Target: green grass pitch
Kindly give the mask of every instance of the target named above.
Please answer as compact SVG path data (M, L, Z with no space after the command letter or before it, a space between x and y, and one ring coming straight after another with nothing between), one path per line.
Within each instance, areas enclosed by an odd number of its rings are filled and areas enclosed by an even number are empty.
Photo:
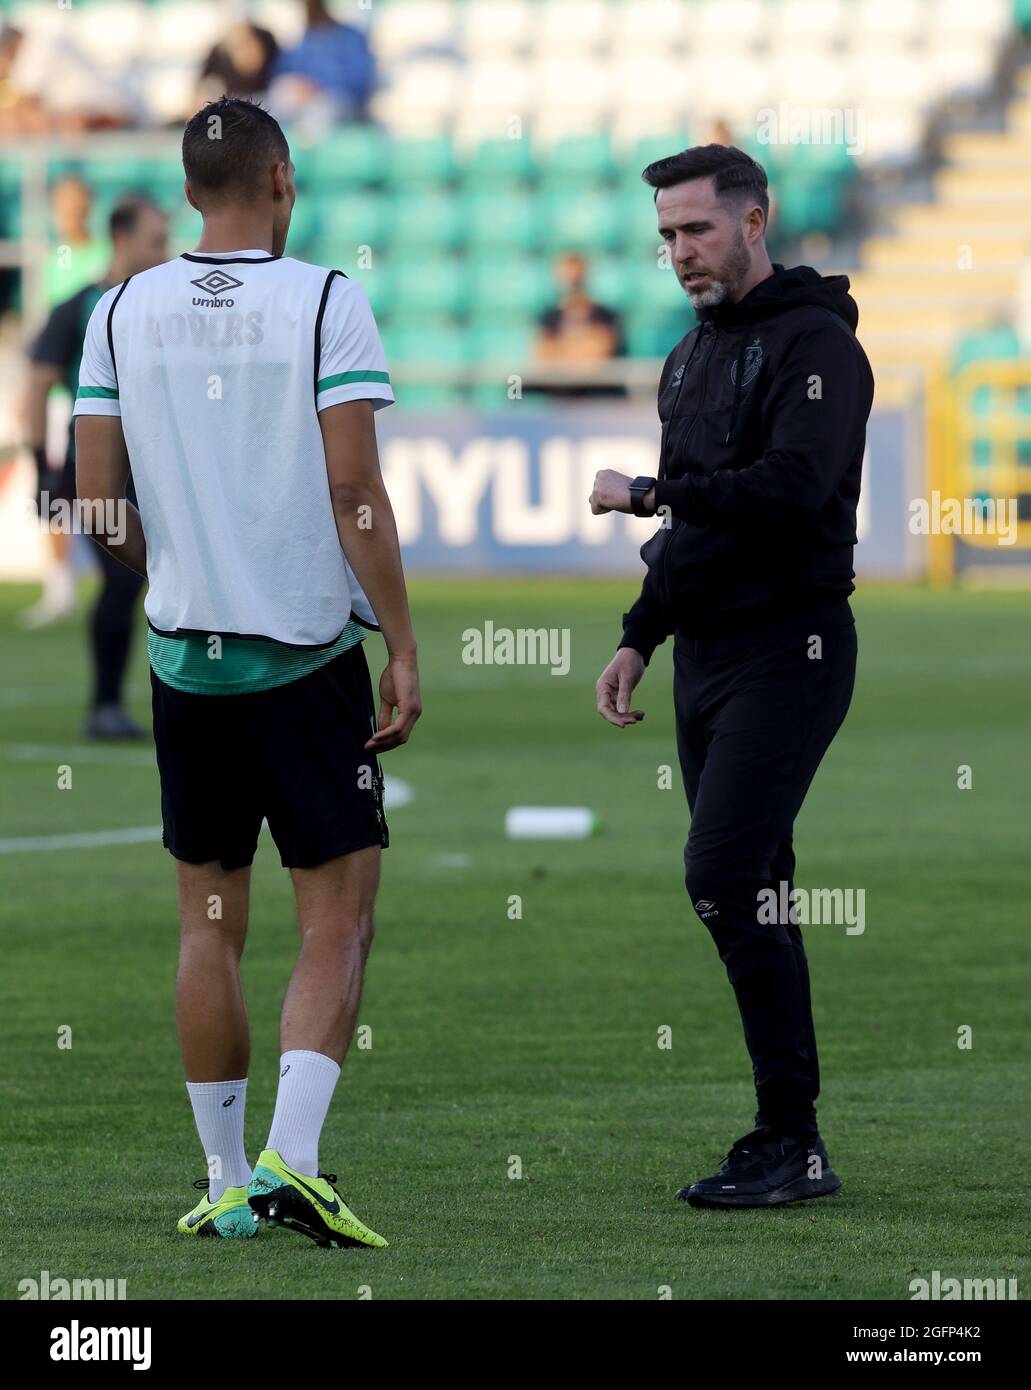
M297 1235L267 1230L247 1244L189 1240L174 1233L204 1167L184 1089L171 1012L176 941L172 861L158 844L0 853L6 1139L0 1240L5 1297L26 1277L126 1278L129 1298L374 1298L659 1299L721 1298L906 1299L915 1276L1017 1278L1031 1288L1022 1157L1026 1144L1027 749L1031 744L1026 596L871 588L856 598L861 670L851 713L822 767L797 826L798 885L865 888L866 933L818 925L807 930L824 1079L820 1119L845 1196L772 1212L704 1213L672 1200L677 1186L713 1170L731 1141L751 1127L750 1074L733 999L708 933L692 914L681 880L687 814L673 750L669 647L659 650L639 692L646 723L617 732L594 713L593 684L612 647L635 582L498 580L413 583L426 712L411 744L383 761L415 794L394 811L361 1022L371 1028L371 1049L351 1051L323 1139L322 1158L359 1214L392 1242L387 1252L320 1251ZM157 824L157 776L147 750L81 753L84 630L76 623L29 636L13 620L34 589L0 589L0 841ZM289 882L266 835L256 863L245 979L254 1037L247 1148L255 1155L267 1132L277 1079L277 1012L296 948ZM570 628L573 670L463 665L461 632L491 618L496 625ZM510 843L502 835L505 808L524 803L589 805L603 818L603 833L585 843ZM149 694L142 641L132 671L132 707L146 716ZM377 679L383 646L373 637L366 646ZM656 786L661 765L675 768L671 791ZM957 789L959 765L972 767L973 789ZM72 766L73 788L58 790L60 763ZM509 918L510 896L522 898L522 919ZM956 1045L961 1027L972 1028L972 1049Z

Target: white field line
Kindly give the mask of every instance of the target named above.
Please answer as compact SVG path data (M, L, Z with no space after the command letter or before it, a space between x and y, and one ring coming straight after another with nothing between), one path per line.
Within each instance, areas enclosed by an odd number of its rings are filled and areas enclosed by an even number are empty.
M43 762L76 762L115 766L155 766L155 756L152 746L134 747L106 746L102 744L80 745L42 745L17 743L0 746L0 754L14 761Z
M65 685L15 688L0 688L0 707L7 708L27 707L32 708L59 708L85 705L85 696L83 690L75 686ZM149 694L149 688L133 684L128 687L127 694L131 697L143 695L146 689Z
M93 832L68 833L55 835L0 838L0 853L46 852L108 847L131 844L161 842L162 826L144 826ZM411 787L399 779L386 777L384 803L388 810L408 803L414 798Z
M0 854L94 848L141 843L160 842L162 833L161 825L114 830L43 836L0 839Z

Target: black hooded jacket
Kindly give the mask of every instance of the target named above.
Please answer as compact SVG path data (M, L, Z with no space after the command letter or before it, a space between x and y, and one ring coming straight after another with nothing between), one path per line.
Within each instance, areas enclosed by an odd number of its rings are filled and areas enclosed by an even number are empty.
M655 508L669 508L668 520L640 550L648 568L640 597L624 618L623 646L634 647L648 661L656 645L676 630L699 636L755 630L793 611L853 592L853 552L866 425L873 398L873 375L854 333L859 315L845 276L822 277L811 267L775 270L739 302L699 312L699 323L667 357L660 379L657 402L663 429Z

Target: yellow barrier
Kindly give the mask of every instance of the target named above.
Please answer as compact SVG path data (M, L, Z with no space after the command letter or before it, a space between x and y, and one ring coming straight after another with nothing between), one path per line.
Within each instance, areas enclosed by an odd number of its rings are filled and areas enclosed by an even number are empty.
M1005 499L1018 507L1021 496L1031 496L1031 360L984 360L970 363L953 375L938 373L929 381L926 397L926 475L929 493L961 503L980 498ZM992 532L965 529L958 537L935 528L928 537L928 578L934 584L947 584L955 575L957 539L973 547L998 547L998 536ZM1013 550L1031 549L1031 512L1027 520L1017 520ZM1021 445L1027 462L1020 463Z

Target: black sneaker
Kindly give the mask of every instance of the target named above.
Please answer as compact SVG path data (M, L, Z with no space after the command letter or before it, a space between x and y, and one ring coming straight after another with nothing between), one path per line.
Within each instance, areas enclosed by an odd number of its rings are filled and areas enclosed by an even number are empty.
M711 1208L740 1208L774 1206L810 1198L834 1195L843 1185L830 1166L826 1148L820 1135L797 1138L778 1135L767 1129L757 1129L735 1142L725 1159L719 1173L679 1190L675 1196L693 1206Z
M122 706L115 704L96 705L88 716L84 728L85 737L92 739L127 740L142 740L146 735L146 730L134 720Z

